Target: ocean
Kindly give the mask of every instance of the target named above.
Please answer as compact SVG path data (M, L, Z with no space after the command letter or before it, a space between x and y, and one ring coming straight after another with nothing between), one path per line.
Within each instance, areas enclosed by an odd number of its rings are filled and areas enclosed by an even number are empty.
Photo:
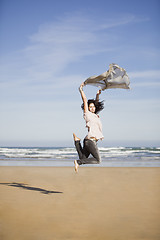
M70 147L0 147L0 166L43 166L50 167L48 166L59 167L63 167L74 166L74 160L79 158L75 149L76 148ZM160 167L160 147L104 147L100 147L99 149L102 160L101 164L87 165L82 165L86 167L92 166L97 167Z

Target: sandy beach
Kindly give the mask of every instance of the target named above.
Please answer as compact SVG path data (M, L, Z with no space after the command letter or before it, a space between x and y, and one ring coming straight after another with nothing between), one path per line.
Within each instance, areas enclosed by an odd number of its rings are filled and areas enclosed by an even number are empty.
M156 240L160 239L160 168L107 168L85 167L80 168L77 175L72 167L0 167L0 240L65 240L69 239L73 240L86 240L84 239L101 240Z

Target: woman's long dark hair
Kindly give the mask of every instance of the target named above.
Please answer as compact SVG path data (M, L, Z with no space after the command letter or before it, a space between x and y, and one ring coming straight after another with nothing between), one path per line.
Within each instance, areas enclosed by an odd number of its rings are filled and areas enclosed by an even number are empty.
M88 102L88 108L89 106L92 102L95 106L95 114L99 113L100 111L104 109L104 101L98 101L94 99L89 99ZM81 107L84 111L84 102L81 106Z

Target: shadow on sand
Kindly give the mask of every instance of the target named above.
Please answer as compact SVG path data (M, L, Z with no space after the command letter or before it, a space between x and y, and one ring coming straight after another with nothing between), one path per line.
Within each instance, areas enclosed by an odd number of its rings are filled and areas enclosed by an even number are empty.
M42 188L34 187L29 186L28 184L20 183L12 182L14 183L0 183L2 185L6 185L8 186L20 188L28 190L41 192L43 194L47 194L58 193L62 193L64 192L54 191L50 191Z

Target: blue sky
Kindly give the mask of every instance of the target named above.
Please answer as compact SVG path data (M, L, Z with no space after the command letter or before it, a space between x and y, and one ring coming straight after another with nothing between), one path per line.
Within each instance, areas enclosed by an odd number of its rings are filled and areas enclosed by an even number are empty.
M100 98L105 100L105 109L100 114L102 120L105 139L100 145L105 146L122 145L129 146L148 145L157 146L160 142L160 60L160 50L159 46L160 38L159 24L160 20L160 2L155 0L149 1L101 1L83 1L25 0L1 0L0 5L0 104L1 111L0 126L0 146L72 146L72 131L82 138L86 135L85 124L80 106L81 100L78 88L81 83L90 76L100 74L108 69L110 63L114 62L126 69L131 81L131 90L113 89L103 91ZM94 97L98 88L88 86L83 89L89 99Z

